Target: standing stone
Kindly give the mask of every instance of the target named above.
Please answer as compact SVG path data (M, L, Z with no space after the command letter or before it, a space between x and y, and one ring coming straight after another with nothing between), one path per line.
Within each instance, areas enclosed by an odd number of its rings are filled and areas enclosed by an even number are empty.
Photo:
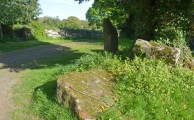
M109 52L116 53L118 50L118 34L116 28L112 25L111 21L107 18L103 20L103 27L104 43L104 50Z

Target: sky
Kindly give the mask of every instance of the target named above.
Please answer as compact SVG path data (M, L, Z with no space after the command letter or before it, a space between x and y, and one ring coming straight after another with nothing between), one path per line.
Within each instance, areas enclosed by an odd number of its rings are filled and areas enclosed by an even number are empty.
M70 16L74 16L80 19L81 20L86 20L85 13L86 15L86 13L90 6L91 7L94 1L95 0L90 0L89 2L85 2L81 4L79 4L73 0L39 0L39 2L41 6L40 6L42 10L43 14L42 13L39 17L47 16L54 17L58 16L59 18L59 19L63 20L61 19L66 19Z

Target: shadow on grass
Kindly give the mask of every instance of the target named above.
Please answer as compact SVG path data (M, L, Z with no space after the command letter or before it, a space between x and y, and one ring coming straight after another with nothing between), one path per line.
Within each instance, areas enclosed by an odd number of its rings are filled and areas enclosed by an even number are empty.
M37 69L47 67L52 67L58 64L64 65L65 64L69 64L72 60L77 59L82 55L85 53L81 53L75 50L73 50L69 47L65 46L65 44L61 45L51 44L47 43L43 43L47 45L42 45L29 48L25 49L12 51L8 52L0 53L0 70L5 68L9 68L10 72L20 72L21 70L30 69Z
M36 111L35 113L40 115L38 117L46 119L51 119L70 120L78 120L78 119L74 112L62 105L57 101L56 94L56 87L57 85L56 80L52 80L52 81L46 83L41 86L35 88L34 92L33 93L32 98L33 100L31 104L31 108Z
M72 41L77 42L82 42L95 43L103 43L103 39L72 39Z
M90 50L93 52L100 53L104 53L104 50Z
M40 90L40 91L44 92L47 96L47 98L51 101L56 102L54 103L58 103L56 100L56 95L55 97L56 93L56 88L57 84L56 80L55 80L48 82L41 86L37 87L36 87L34 91L35 91L34 94L36 94L36 92Z
M81 45L80 43L72 45L74 46L67 47L64 42L63 45L48 44L46 45L38 46L31 48L9 52L1 54L0 55L0 63L4 64L0 67L0 69L5 68L10 68L10 71L20 72L21 70L30 69L35 69L50 68L54 68L58 65L63 67L67 67L66 65L72 64L72 61L77 59L84 54L87 54L76 50L71 49L74 47L74 48L79 47L75 45ZM61 106L57 101L56 96L56 89L57 85L56 80L59 75L58 71L43 71L47 69L43 69L37 74L36 72L34 76L38 76L38 78L36 79L30 79L30 81L26 80L26 84L27 83L33 84L33 87L29 88L30 85L24 85L27 86L26 92L27 91L33 91L32 99L33 99L32 103L35 110L37 107L37 114L43 115L39 117L41 117L48 116L44 114L51 112L50 111L52 110L57 111L65 110ZM78 40L73 42L85 42L94 44L100 42L99 40ZM101 53L104 51L99 49L92 46L94 48L89 49L90 51L95 52ZM35 86L34 83L39 83ZM55 106L56 104L57 108L56 110ZM90 45L88 44L83 44L86 45Z
M47 113L52 115L55 116L53 119L61 113L60 116L66 116L70 117L75 118L73 114L74 113L68 112L67 114L68 109L66 109L60 105L57 101L56 96L56 88L57 84L56 83L57 76L61 74L59 70L58 66L61 67L66 67L66 65L72 64L74 60L80 58L83 54L87 54L85 53L73 48L79 47L76 45L81 45L76 43L77 44L68 45L72 43L65 44L67 43L64 43L60 44L50 44L38 46L21 50L11 51L12 52L7 52L0 54L0 70L6 68L10 69L10 72L19 72L28 69L35 70L35 74L31 76L26 76L31 78L25 80L21 86L25 90L21 89L19 93L25 96L25 91L33 91L30 95L32 99L31 107L35 108L31 111L35 110L35 114L41 115L38 117L43 117L48 116ZM89 44L85 44L83 45L87 45ZM37 71L38 69L38 73L36 73ZM60 112L63 111L62 113Z
M3 42L5 43L1 42L0 43L0 53L6 52L10 51L23 49L35 46L49 44L48 42L44 42L35 40L30 40L32 41L13 41Z

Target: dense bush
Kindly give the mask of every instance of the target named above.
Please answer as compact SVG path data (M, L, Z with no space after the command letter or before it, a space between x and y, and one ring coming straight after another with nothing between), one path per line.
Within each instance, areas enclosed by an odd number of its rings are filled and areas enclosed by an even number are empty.
M92 55L85 55L76 60L74 66L76 71L85 71L95 68L102 68L110 71L114 69L118 69L117 68L121 63L122 65L121 58L117 56L107 52L104 52L104 53Z
M30 25L32 28L33 35L36 37L41 36L45 35L44 34L45 29L44 29L43 25L39 22L38 21L34 21L30 23Z

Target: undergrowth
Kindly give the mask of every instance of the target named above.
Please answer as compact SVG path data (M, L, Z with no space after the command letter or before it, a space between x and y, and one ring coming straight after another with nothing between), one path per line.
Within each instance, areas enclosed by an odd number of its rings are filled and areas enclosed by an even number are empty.
M77 71L83 71L88 70L94 68L102 68L107 70L115 75L117 84L114 91L118 96L118 101L112 108L108 108L105 112L99 114L98 117L103 120L110 119L133 119L137 120L144 119L144 120L151 119L194 119L194 115L192 114L194 110L194 98L193 94L194 90L194 72L189 69L185 68L168 66L163 61L159 60L154 60L146 58L143 59L136 56L134 60L127 59L122 61L121 57L107 53L102 54L92 55L87 55L83 56L75 62L75 67Z
M128 59L123 60L121 56L108 53L107 52L90 55L85 55L78 59L73 62L75 63L69 66L57 67L54 71L46 70L46 69L40 73L34 72L33 74L43 75L39 76L28 81L38 81L38 83L32 83L36 86L41 86L41 79L45 84L45 79L48 82L43 86L36 89L33 96L32 109L33 113L42 118L47 119L54 119L61 120L65 117L67 119L77 119L69 110L58 104L55 96L56 84L56 77L67 73L73 71L77 71L81 72L96 68L104 69L112 73L115 77L117 85L115 86L114 91L118 97L118 101L111 108L107 108L104 112L97 114L98 119L106 120L109 119L115 120L124 119L146 120L149 119L193 119L194 117L193 113L194 107L194 95L193 97L194 89L194 72L186 68L167 66L163 61L159 60L154 60L146 58L143 59L136 56L134 60Z

